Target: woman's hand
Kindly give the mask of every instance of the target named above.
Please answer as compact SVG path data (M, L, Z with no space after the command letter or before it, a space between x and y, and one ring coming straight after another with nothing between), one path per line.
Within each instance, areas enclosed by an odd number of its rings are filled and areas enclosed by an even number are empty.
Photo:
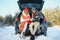
M36 18L40 17L38 16L34 17Z

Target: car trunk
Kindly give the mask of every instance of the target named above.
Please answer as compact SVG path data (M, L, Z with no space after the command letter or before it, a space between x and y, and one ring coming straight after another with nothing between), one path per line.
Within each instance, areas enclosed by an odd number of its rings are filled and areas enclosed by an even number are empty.
M22 11L24 7L27 7L31 9L33 7L34 7L38 10L41 10L43 6L44 2L43 0L21 0L17 1L20 11L21 9Z

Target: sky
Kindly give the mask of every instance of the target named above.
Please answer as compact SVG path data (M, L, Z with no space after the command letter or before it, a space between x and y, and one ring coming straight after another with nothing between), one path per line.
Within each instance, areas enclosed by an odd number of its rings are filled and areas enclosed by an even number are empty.
M0 16L4 16L12 14L10 15L14 16L17 11L19 11L19 8L17 2L19 0L0 0ZM60 0L44 0L45 2L43 8L43 9L46 8L54 8L58 6L60 7Z

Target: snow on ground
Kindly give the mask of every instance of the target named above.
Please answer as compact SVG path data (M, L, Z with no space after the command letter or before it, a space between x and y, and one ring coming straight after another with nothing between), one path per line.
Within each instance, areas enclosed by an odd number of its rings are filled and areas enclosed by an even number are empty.
M51 27L49 28L48 28L47 32L47 36L45 38L43 35L38 37L37 40L39 39L42 40L60 40L60 28L56 27Z
M13 26L8 27L2 28L1 26L0 31L0 40L21 40L19 37L19 35L15 35L14 33L15 31ZM47 32L47 36L46 37L42 35L42 36L37 37L36 40L60 40L60 28L55 26L53 27L48 28ZM25 40L24 38L23 40Z

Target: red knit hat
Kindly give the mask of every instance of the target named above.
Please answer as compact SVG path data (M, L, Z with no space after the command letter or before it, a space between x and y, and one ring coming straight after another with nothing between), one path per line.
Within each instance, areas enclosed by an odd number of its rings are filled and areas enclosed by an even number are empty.
M25 7L24 10L27 11L29 10L28 7Z

